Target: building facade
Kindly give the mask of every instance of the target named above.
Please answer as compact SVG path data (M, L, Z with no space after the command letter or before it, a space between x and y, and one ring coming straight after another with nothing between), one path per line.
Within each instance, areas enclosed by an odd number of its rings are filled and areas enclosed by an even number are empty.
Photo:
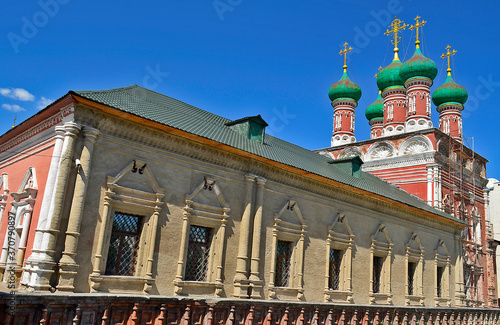
M496 244L491 233L490 224L486 218L486 166L487 160L472 150L469 140L463 138L461 112L467 99L467 91L453 80L451 73L450 58L456 51L450 51L450 45L442 56L448 61L447 77L443 85L437 88L431 96L431 87L438 71L434 62L421 53L418 30L426 23L417 16L415 24L409 28L417 30L414 55L403 63L398 56L398 33L408 26L396 18L390 26L394 35L394 60L376 75L379 97L366 110L365 114L371 126L370 140L356 142L353 136L342 143L335 140L344 133L334 125L331 147L316 151L321 154L336 159L350 157L359 157L364 161L363 170L377 176L417 197L432 206L470 224L462 233L462 245L465 289L467 306L497 306L496 268L494 264ZM345 91L343 82L337 82L330 89L329 94L334 110L334 122L337 118L335 112L339 102L351 100L355 108L360 97ZM431 119L431 98L439 115L439 128L434 128ZM360 88L349 80L351 89Z
M395 306L423 307L424 318L441 312L437 308L459 308L467 305L463 280L461 235L466 223L432 207L361 169L362 162L358 157L334 160L265 134L266 122L259 116L231 121L137 86L103 91L71 92L2 136L1 164L3 199L1 239L4 243L1 267L4 281L9 285L14 273L23 302L30 301L30 292L76 297L83 294L90 306L104 296L123 294L164 297L171 299L227 299L250 305L252 301L319 303L356 306L373 305L365 311L371 320L379 312L395 317ZM43 309L29 308L18 302L22 317L44 317ZM91 316L105 317L105 307ZM352 307L347 307L347 314L354 318Z

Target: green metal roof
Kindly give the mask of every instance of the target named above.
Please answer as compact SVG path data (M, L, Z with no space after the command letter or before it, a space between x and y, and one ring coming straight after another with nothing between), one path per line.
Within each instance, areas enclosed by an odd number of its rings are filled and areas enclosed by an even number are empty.
M274 161L298 168L305 171L360 189L389 198L394 200L444 217L465 224L467 224L445 213L431 207L416 197L405 192L369 173L362 172L360 177L354 177L337 166L331 163L332 159L272 136L265 134L264 144L251 140L225 125L232 121L175 99L136 85L126 87L97 91L74 91L70 92L92 101L156 122L188 132Z

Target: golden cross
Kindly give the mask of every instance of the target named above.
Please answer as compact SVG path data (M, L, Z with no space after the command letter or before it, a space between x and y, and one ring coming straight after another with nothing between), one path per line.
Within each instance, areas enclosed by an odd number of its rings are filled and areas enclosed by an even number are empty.
M399 60L397 53L399 50L397 46L401 39L402 38L398 37L398 32L404 30L408 25L403 23L404 22L395 17L394 21L388 26L393 29L389 30L388 28L387 30L384 34L389 36L392 32L394 35L394 40L390 42L395 46L394 51L395 55L394 59L398 59Z
M16 113L13 123L12 128L16 127L15 126L15 123L17 118L17 114Z
M347 70L347 53L351 51L352 49L352 47L347 48L348 43L346 42L342 45L344 46L344 50L341 50L339 53L341 56L343 53L344 57L344 64L343 68L344 70L344 74Z
M422 20L421 22L418 21L421 17L417 15L416 19L415 17L416 22L415 25L413 25L408 28L411 30L416 29L416 40L415 45L416 43L416 48L419 48L420 41L419 40L419 27L421 28L425 25L426 21Z
M447 57L447 67L448 65L447 71L447 75L450 76L451 76L450 58L453 55L458 52L456 50L450 51L451 46L449 45L445 48L447 49L447 53L443 53L441 56L441 58L443 58Z
M381 65L378 69L379 72L374 75L375 79L376 77L377 79L378 75L383 68L382 67Z

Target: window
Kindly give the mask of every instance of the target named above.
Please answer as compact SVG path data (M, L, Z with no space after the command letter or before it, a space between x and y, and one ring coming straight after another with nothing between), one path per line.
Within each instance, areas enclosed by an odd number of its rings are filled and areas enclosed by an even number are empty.
M324 301L329 302L349 303L353 301L351 284L352 280L351 272L352 254L353 240L354 236L349 224L346 216L342 213L338 213L331 224L328 228L328 234L326 240L326 271L325 278Z
M335 249L330 249L329 273L329 289L334 290L339 290L340 281L340 277L341 263L343 252L339 250Z
M290 300L303 300L303 277L304 249L305 231L307 227L302 216L299 208L295 201L289 199L279 212L274 214L274 219L272 245L271 268L269 284L268 288L269 298L273 299Z
M417 233L411 233L410 240L405 244L406 252L406 261L407 265L406 270L406 286L405 305L411 305L420 306L424 304L423 287L423 276L424 254L424 250Z
M372 236L372 241L370 249L370 281L369 290L370 304L392 304L391 279L392 245L393 245L385 225L380 224L375 232Z
M383 258L379 256L373 256L373 287L372 289L373 293L380 293L381 285L381 279L383 263Z
M435 265L434 269L435 287L435 306L438 307L450 306L451 302L449 286L450 286L450 257L446 246L444 240L439 240L437 248L435 252Z
M437 286L436 284L437 290L437 297L442 297L442 287L443 281L444 267L437 267L437 276L436 280Z
M210 254L211 234L211 230L210 228L195 226L191 226L190 231L186 267L185 280L192 281L206 281Z
M408 284L408 295L414 295L415 275L415 274L417 263L413 262L408 262L408 271L407 269L408 275L408 280L407 278Z
M103 204L97 248L93 253L93 272L89 276L91 292L105 291L110 293L123 292L124 287L131 292L148 294L154 285L154 252L158 230L158 218L163 205L164 189L160 188L150 169L144 161L134 160L125 166L123 170L114 177L108 176L105 194L102 200ZM134 186L140 183L140 188Z
M230 209L223 196L220 188L214 179L205 177L191 194L186 194L183 220L179 256L176 275L174 281L174 294L179 295L201 294L199 292L212 293L219 297L224 295L223 275L224 267L223 259L226 242L226 225L228 221Z
M276 273L275 274L275 286L280 287L288 287L289 285L291 264L292 249L292 242L286 241L278 240L277 249Z
M109 245L108 256L105 274L110 275L121 275L130 276L134 275L135 267L137 256L139 242L141 221L142 217L134 215L119 212L115 212L114 216L110 243Z

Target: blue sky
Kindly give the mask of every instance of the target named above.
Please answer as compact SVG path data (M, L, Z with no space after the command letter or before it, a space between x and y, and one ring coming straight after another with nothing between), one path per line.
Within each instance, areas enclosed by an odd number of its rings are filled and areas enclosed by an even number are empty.
M488 160L488 177L500 178L500 150L495 149L500 133L496 120L500 90L500 67L496 60L500 45L497 27L500 5L497 1L435 1L397 0L385 1L265 1L261 0L119 1L42 0L26 2L1 1L2 22L0 29L0 108L3 117L0 122L0 134L11 128L16 113L18 124L37 112L39 108L73 90L104 89L137 84L231 119L260 114L269 124L268 133L309 149L329 147L332 130L332 109L327 95L329 87L341 77L342 69L341 44L347 41L355 50L348 56L349 76L361 87L363 94L356 111L356 138L361 141L369 138L369 126L363 112L377 97L375 74L379 66L386 66L392 60L392 47L389 37L383 34L394 15L411 25L418 14L427 22L423 30L423 53L437 63L439 73L434 82L433 91L445 81L446 67L440 56L448 44L457 50L452 67L455 80L469 91L469 98L463 113L465 138L474 137L474 149ZM414 52L414 31L403 31L400 54L403 59L408 59ZM436 127L438 115L433 105L433 122Z

